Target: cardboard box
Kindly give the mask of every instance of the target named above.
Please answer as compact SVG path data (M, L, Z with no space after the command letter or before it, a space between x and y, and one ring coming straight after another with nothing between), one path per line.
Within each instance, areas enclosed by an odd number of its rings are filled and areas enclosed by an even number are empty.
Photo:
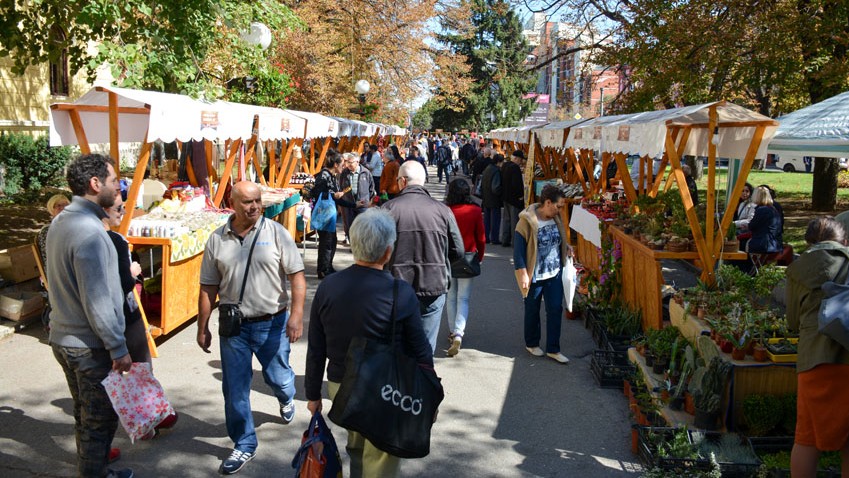
M44 306L44 300L42 294L35 292L14 292L0 295L0 316L15 321L31 317L40 313Z
M39 277L39 273L38 269L31 245L25 245L0 251L0 275L6 280L13 281L17 283L24 282Z

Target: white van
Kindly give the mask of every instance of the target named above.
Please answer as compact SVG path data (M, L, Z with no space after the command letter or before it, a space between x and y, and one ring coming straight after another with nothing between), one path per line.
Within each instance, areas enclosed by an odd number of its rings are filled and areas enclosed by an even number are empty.
M785 154L776 157L774 164L776 168L780 169L786 172L812 172L813 170L814 157L806 157L789 154ZM837 158L838 162L838 168L841 170L845 170L849 169L849 158ZM810 158L810 165L806 167L805 158Z

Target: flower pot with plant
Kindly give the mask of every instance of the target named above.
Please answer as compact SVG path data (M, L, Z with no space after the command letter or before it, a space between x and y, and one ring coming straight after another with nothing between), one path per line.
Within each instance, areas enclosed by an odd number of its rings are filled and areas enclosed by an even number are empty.
M740 244L737 238L737 232L736 225L732 222L729 226L728 230L726 233L725 239L723 243L723 252L738 252Z
M719 357L713 357L707 366L699 368L694 374L691 384L694 396L694 404L696 409L695 422L696 427L709 430L716 430L722 399L725 393L726 383L731 370L731 364Z
M749 436L767 436L772 435L774 431L781 423L783 419L783 405L780 398L774 395L760 394L752 394L745 398L743 402L743 416L748 429Z

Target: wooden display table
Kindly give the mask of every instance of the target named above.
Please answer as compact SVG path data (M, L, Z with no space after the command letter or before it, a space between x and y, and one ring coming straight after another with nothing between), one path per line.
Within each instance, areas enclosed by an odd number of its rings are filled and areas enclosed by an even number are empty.
M659 412L669 426L674 427L686 426L691 429L694 428L694 416L689 414L683 410L672 410L667 404L662 404L660 391L665 385L663 377L653 373L652 368L647 366L643 357L633 347L628 349L628 358L633 363L641 370L652 397L655 401L661 405Z
M278 222L284 226L294 239L298 233L297 226L297 216L296 205L301 201L301 197L299 193L295 193L283 202L269 205L264 208L263 215L267 218L272 219Z
M152 332L155 337L159 331L166 335L197 315L198 311L198 297L200 289L200 271L203 254L201 253L179 261L171 262L172 242L170 238L129 236L127 241L134 246L153 246L162 248L160 312L158 318L156 311L149 308L145 311L152 328L157 329Z
M776 395L796 393L797 387L797 381L795 363L756 362L750 358L743 360L734 360L730 354L723 353L715 344L711 342L724 360L732 364L730 387L731 404L726 415L726 423L730 424L729 429L736 429L740 423L742 412L742 404L746 397L753 394L767 394ZM673 301L669 305L671 323L678 328L682 335L694 344L697 337L711 330L705 322L693 316L686 314L683 307Z

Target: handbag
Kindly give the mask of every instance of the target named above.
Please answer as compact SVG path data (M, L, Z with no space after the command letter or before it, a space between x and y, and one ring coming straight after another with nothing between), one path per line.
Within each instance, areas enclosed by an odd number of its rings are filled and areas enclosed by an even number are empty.
M263 217L253 239L249 253L241 287L238 303L234 304L219 304L219 337L230 337L239 336L241 329L240 325L244 317L240 307L242 302L253 252L260 232L264 223L265 218Z
M122 425L126 431L132 443L146 435L168 416L175 413L173 408L165 396L162 386L152 374L151 364L146 362L137 362L132 364L130 371L124 374L112 370L102 382L104 388Z
M333 232L336 230L336 220L337 212L336 205L329 192L325 194L321 194L316 202L311 215L311 226L314 230Z
M380 450L400 458L420 458L429 455L431 430L439 405L445 396L442 386L434 371L423 368L415 360L404 353L396 342L395 330L396 320L395 313L399 279L394 280L390 336L389 342L359 337L352 339L345 359L345 373L328 416L335 423L349 430L358 432Z
M310 421L309 426L303 433L301 446L298 450L292 462L292 466L295 470L295 476L299 478L342 478L343 474L340 455L334 438L320 411L314 414Z
M825 282L822 287L825 297L821 303L818 318L818 332L841 344L845 348L849 349L849 275L843 285L832 281ZM849 261L847 261L843 268L844 274L849 266Z
M451 263L451 276L455 278L471 278L479 276L481 273L480 261L476 252L465 252L463 257Z

